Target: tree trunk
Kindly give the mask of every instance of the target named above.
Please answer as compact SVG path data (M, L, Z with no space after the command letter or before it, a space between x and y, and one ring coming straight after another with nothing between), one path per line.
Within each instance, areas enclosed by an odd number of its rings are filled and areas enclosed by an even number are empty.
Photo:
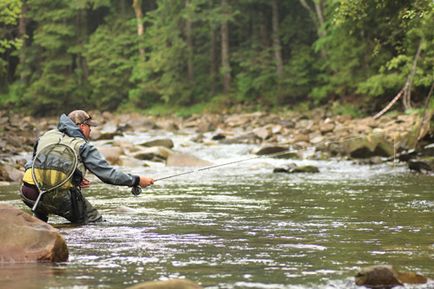
M406 89L404 90L403 99L402 97L404 109L407 110L412 108L411 101L411 94L413 78L416 71L417 65L418 60L420 56L422 45L422 40L420 40L418 48L415 56L413 60L413 64L410 73L407 78L406 83L407 81Z
M231 83L231 69L229 59L229 37L228 16L229 18L228 5L227 0L221 0L221 4L224 18L221 27L221 51L222 63L223 85L223 91L225 95L229 92Z
M323 9L324 4L324 0L312 0L314 7L313 9L309 4L308 4L306 0L299 0L301 4L308 12L312 20L315 25L318 37L321 38L325 36L326 36L326 31L324 30L325 26L324 25L325 23ZM327 57L326 51L323 49L321 49L320 52L321 57L324 59Z
M217 42L217 37L215 29L211 24L210 27L211 34L210 36L211 40L210 55L210 70L211 90L211 95L214 95L216 90L216 84L217 66L217 62L216 58L217 54L217 46L216 48Z
M137 32L139 40L139 53L142 60L144 60L145 54L145 52L142 44L143 40L144 29L143 20L143 15L142 11L141 2L140 0L133 0L133 7L135 12L137 24Z
M26 16L28 9L27 3L23 3L22 5L18 28L19 37L22 41L23 42L19 52L19 63L23 66L25 65L26 59L26 49L25 49L27 45L26 38L27 31L26 26L27 22L26 20ZM20 80L24 82L25 82L26 78L22 72L23 70L22 68L20 71Z
M194 76L193 67L193 50L192 29L192 22L190 19L186 19L186 21L185 30L188 54L187 65L187 74L188 80L191 84L193 81ZM188 8L189 2L189 0L186 0L186 5Z
M283 62L282 58L281 45L279 37L279 21L278 8L278 4L277 0L272 0L271 4L272 8L272 29L273 47L274 55L276 66L276 72L279 79L281 79L283 75Z
M267 24L266 26L267 19L263 11L260 11L259 14L259 34L260 44L262 49L267 49L269 46L269 35L267 29Z
M323 0L318 0L320 1L314 1L316 16L317 14L318 24L318 28L317 26L318 34L320 37L324 37L326 34L324 28L325 27L324 25L323 6Z

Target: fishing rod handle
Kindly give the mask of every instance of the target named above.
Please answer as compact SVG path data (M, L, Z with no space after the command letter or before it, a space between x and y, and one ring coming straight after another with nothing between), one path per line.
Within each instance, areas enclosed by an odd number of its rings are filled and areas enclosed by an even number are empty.
M131 189L131 193L135 196L137 196L141 194L142 192L142 190L140 186L133 186Z

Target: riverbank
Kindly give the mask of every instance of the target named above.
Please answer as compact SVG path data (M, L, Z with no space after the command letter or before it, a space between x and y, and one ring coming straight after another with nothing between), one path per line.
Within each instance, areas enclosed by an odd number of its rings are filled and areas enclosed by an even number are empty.
M357 118L341 115L331 115L324 110L320 109L305 113L289 112L277 114L261 112L233 114L207 114L184 117L167 116L163 117L141 115L136 113L119 115L106 112L102 113L94 112L91 116L100 123L92 132L92 140L107 140L106 146L119 147L117 154L125 154L133 157L138 155L131 145L109 142L119 135L144 132L152 130L170 131L176 134L188 135L193 142L204 143L210 145L217 143L234 144L239 143L256 145L258 149L251 153L260 153L262 148L269 152L288 149L297 152L290 157L313 159L348 158L360 159L366 162L379 162L396 159L407 161L417 155L414 150L424 157L432 157L434 132L432 124L432 112L426 114L425 119L417 114L385 115L378 119L370 117ZM28 116L13 115L4 111L0 113L0 126L2 130L0 141L0 181L15 182L20 180L24 164L30 156L33 149L33 145L38 136L45 131L56 127L58 119L53 117L47 118L35 118ZM432 164L428 160L427 172ZM124 165L118 161L113 163Z

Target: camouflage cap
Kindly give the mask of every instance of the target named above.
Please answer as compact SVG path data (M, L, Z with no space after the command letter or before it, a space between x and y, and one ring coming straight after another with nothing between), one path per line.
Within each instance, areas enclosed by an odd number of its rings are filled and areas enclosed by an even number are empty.
M97 126L97 124L88 113L83 110L74 110L68 114L68 116L76 125L85 124L89 125L90 126Z

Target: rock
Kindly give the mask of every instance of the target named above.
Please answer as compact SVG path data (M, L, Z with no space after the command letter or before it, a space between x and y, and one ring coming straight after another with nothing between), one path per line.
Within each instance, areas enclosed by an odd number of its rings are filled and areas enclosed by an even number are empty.
M180 129L178 123L180 123L181 122L170 119L158 119L155 124L156 128L161 128L162 130L169 131L176 131Z
M316 167L311 165L308 165L304 166L299 166L295 168L291 171L288 172L290 173L319 173L319 169Z
M120 162L122 166L127 167L134 168L145 167L149 167L149 165L144 161L133 157L127 156L120 156Z
M376 266L372 266L363 268L357 273L355 277L355 281L356 285L360 286L364 286L370 288L391 288L395 286L404 286L399 280L397 271L391 266L381 265Z
M403 286L403 283L419 284L423 284L427 282L427 278L419 274L411 272L399 272L389 265L377 265L363 268L357 273L355 277L355 281L356 285L379 289L386 288L391 288L397 286Z
M285 151L288 151L288 155L289 153L289 148L286 146L276 146L264 145L266 146L261 147L255 151L253 153L257 155L271 155L281 153L283 155Z
M251 132L235 137L231 138L227 138L222 141L222 143L227 144L237 144L241 143L248 144L255 144L260 142L261 140L252 132Z
M423 147L420 152L422 154L420 155L434 157L434 143L430 143L432 144L429 144Z
M93 139L94 138L100 140L108 140L112 139L116 136L121 134L121 133L116 124L112 122L107 122L109 123L105 123L99 130L99 127L95 128L92 132Z
M123 153L123 152L122 148L118 147L108 146L101 146L103 147L99 147L98 149L100 152L108 162L112 165L122 165L122 161L120 157Z
M287 173L292 170L296 168L298 166L294 163L290 163L288 164L283 167L274 168L273 171L273 173Z
M126 288L127 289L202 289L204 288L195 283L189 280L185 279L172 279L174 280L160 281L146 282L139 284Z
M24 174L25 173L21 171L10 165L6 164L0 164L0 180L5 181L20 182L22 179Z
M294 135L293 138L292 142L294 143L303 142L309 142L310 140L309 134L299 133L298 133Z
M211 163L207 161L198 158L192 155L180 153L173 153L168 156L168 157L166 161L166 165L168 166L181 167L202 167L211 165Z
M428 282L428 279L424 276L420 274L413 272L398 272L398 278L402 283L413 284L424 284Z
M261 127L253 130L253 133L259 138L263 140L265 140L271 137L272 136L271 129L272 128L266 127Z
M148 148L144 148L135 153L134 154L133 156L138 159L142 160L146 160L155 161L161 162L165 160L174 152L169 149L164 147L152 147Z
M323 142L324 142L324 137L320 136L315 136L310 139L310 143L314 145L317 145Z
M279 173L281 172L288 173L319 173L319 169L317 167L309 165L303 166L298 166L292 163L284 167L276 168L272 171L275 173Z
M212 140L216 140L216 141L225 139L226 137L226 135L224 134L225 133L219 132L215 134L211 137Z
M12 206L4 204L0 204L0 259L0 263L31 262L63 262L68 260L68 248L63 238L59 233L57 229L46 223Z
M158 146L163 147L170 149L174 147L174 144L172 140L167 138L163 139L157 139L145 142L140 144L141 146L150 147Z
M422 157L408 161L408 165L410 170L413 170L419 172L428 172L434 171L434 157Z
M389 157L394 154L394 149L392 144L388 142L385 138L379 135L369 135L365 137L355 138L351 139L344 143L344 151L352 157L355 158L367 158L375 156Z
M335 125L333 123L329 122L325 122L321 124L319 129L322 134L325 134L333 131L335 127Z

